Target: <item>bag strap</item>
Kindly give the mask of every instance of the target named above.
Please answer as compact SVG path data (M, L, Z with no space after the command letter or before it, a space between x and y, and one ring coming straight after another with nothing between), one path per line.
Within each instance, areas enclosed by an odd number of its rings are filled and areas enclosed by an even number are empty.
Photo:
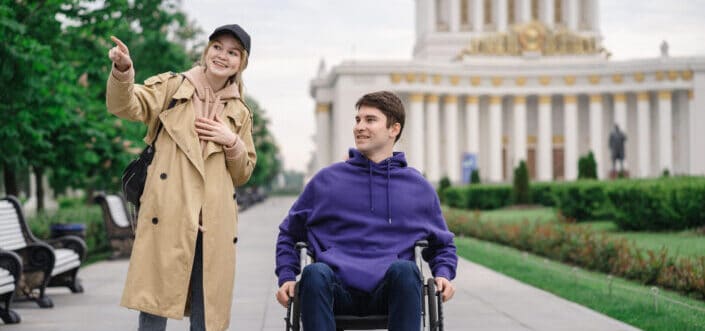
M150 145L153 149L156 142L156 141L162 128L162 126L161 122L157 119L158 123L158 127L157 132L151 144ZM169 104L165 110L168 110L174 107L178 101L178 100L173 98L173 94ZM181 74L179 74L183 77L181 81L174 92L174 94L175 94L183 83L185 79L185 75Z

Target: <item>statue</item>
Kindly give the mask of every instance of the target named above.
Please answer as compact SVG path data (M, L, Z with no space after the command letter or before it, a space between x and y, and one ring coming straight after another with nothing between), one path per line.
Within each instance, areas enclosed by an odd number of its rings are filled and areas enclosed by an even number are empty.
M620 167L619 173L624 171L623 163L625 156L625 142L627 139L626 135L620 130L618 125L616 123L609 137L609 147L611 152L612 166L612 171L616 173L616 162L619 161Z
M667 57L669 56L668 52L669 50L669 46L668 44L664 39L660 45L661 57Z

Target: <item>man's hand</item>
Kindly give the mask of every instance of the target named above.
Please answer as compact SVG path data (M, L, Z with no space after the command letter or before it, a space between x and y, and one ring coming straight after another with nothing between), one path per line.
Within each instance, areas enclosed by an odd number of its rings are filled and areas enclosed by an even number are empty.
M295 286L296 282L294 281L287 281L280 287L276 294L276 298L279 303L286 308L288 305L289 298L294 296Z
M116 36L111 36L111 40L117 45L112 47L109 52L109 57L112 61L116 69L122 72L124 72L131 68L132 63L127 46L120 40Z
M437 291L441 292L443 302L446 302L452 298L455 292L455 288L453 284L447 279L443 277L435 277L435 280Z

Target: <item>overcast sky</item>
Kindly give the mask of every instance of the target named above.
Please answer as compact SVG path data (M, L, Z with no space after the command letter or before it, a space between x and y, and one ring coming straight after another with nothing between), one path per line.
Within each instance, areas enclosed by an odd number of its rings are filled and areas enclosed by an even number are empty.
M415 36L415 0L357 0L353 1L331 0L243 0L233 1L211 0L182 0L183 9L204 31L204 38L218 26L238 22L252 37L252 52L249 66L244 75L247 92L255 98L266 111L271 121L271 128L282 152L285 168L304 171L314 148L313 136L315 132L314 101L309 94L309 83L316 73L319 61L324 59L328 68L347 59L411 59ZM603 45L613 54L612 60L655 57L659 55L659 44L667 39L671 56L705 56L705 0L601 0L600 5L600 26L604 40Z

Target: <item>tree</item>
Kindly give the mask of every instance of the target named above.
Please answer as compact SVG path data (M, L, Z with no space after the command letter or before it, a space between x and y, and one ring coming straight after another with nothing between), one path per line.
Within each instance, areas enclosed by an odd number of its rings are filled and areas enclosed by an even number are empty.
M471 175L471 181L470 179L471 184L480 184L481 182L479 174L479 169L473 169Z
M517 168L515 168L514 173L512 196L512 200L514 204L527 204L531 203L531 197L529 183L529 175L525 160L521 160Z
M597 179L597 166L592 150L587 155L580 158L578 162L578 179Z
M265 111L253 97L246 96L245 100L253 115L253 130L252 134L257 154L257 163L249 181L244 185L247 187L252 187L269 186L270 184L280 172L282 166L278 147L274 138L268 130L268 125L269 121L266 116Z
M443 176L440 181L437 193L438 196L440 201L443 202L443 193L447 188L451 187L451 182L448 176Z

